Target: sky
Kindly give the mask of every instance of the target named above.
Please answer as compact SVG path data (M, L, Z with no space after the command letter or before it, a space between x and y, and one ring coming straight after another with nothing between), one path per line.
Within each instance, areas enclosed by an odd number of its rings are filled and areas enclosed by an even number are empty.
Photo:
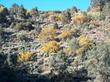
M2 4L7 7L9 8L13 5L11 4L17 3L18 5L22 5L26 8L29 9L33 9L31 8L36 7L40 10L46 10L44 11L49 10L64 10L68 8L73 8L71 7L75 6L80 9L85 11L86 10L87 10L90 5L90 0L0 0L0 4Z

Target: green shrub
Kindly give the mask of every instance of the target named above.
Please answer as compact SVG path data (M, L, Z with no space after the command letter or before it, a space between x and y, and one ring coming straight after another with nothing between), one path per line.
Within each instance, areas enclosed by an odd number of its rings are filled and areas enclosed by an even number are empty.
M25 30L30 31L34 29L34 27L33 27L31 22L20 22L22 23L18 23L15 25L15 29L18 30Z
M98 43L91 48L91 49L86 52L86 56L85 56L87 60L86 60L85 64L87 67L89 75L93 75L97 76L97 74L104 75L108 75L110 72L110 60L109 62L110 58L110 44L108 43Z
M4 34L2 33L4 33L4 29L2 28L0 28L0 44L3 39Z

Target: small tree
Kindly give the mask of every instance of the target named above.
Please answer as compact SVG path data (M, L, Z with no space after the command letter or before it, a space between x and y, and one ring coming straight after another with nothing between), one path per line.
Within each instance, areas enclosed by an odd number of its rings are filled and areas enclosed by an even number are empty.
M17 12L18 14L19 6L20 5L14 4L13 4L11 9L10 7L10 14L14 15L13 14L15 15Z
M37 8L38 7L36 7L32 9L30 13L30 14L35 21L37 16L38 18L39 16L39 12Z
M18 11L17 15L22 18L24 18L26 15L26 9L22 6L24 5L21 5L18 10Z
M6 15L8 15L8 9L3 6L4 5L0 5L0 21L1 23L6 21Z

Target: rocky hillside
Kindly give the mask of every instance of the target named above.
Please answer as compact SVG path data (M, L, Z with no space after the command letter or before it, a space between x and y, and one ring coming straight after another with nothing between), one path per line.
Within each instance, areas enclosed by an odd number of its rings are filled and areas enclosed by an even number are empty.
M88 10L90 11L85 12L80 10L75 7L71 8L73 9L68 9L64 11L40 11L36 8L34 8L30 10L25 9L23 6L20 6L16 4L15 4L11 7L13 8L8 9L4 6L0 4L0 82L110 82L110 15L101 14L104 12L100 11L100 7L98 6L93 7Z

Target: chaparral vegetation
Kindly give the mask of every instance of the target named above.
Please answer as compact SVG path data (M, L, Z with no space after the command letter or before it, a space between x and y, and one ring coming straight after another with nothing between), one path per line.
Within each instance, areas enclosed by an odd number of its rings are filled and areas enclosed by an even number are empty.
M3 5L0 5L0 82L110 82L110 0L91 0L91 4L90 9L89 7L87 11L82 11L76 7L75 6L71 9L69 9L62 11L41 11L37 9L37 7L33 8L30 10L24 8L23 5L20 6L16 4L13 4L11 8L9 9Z

